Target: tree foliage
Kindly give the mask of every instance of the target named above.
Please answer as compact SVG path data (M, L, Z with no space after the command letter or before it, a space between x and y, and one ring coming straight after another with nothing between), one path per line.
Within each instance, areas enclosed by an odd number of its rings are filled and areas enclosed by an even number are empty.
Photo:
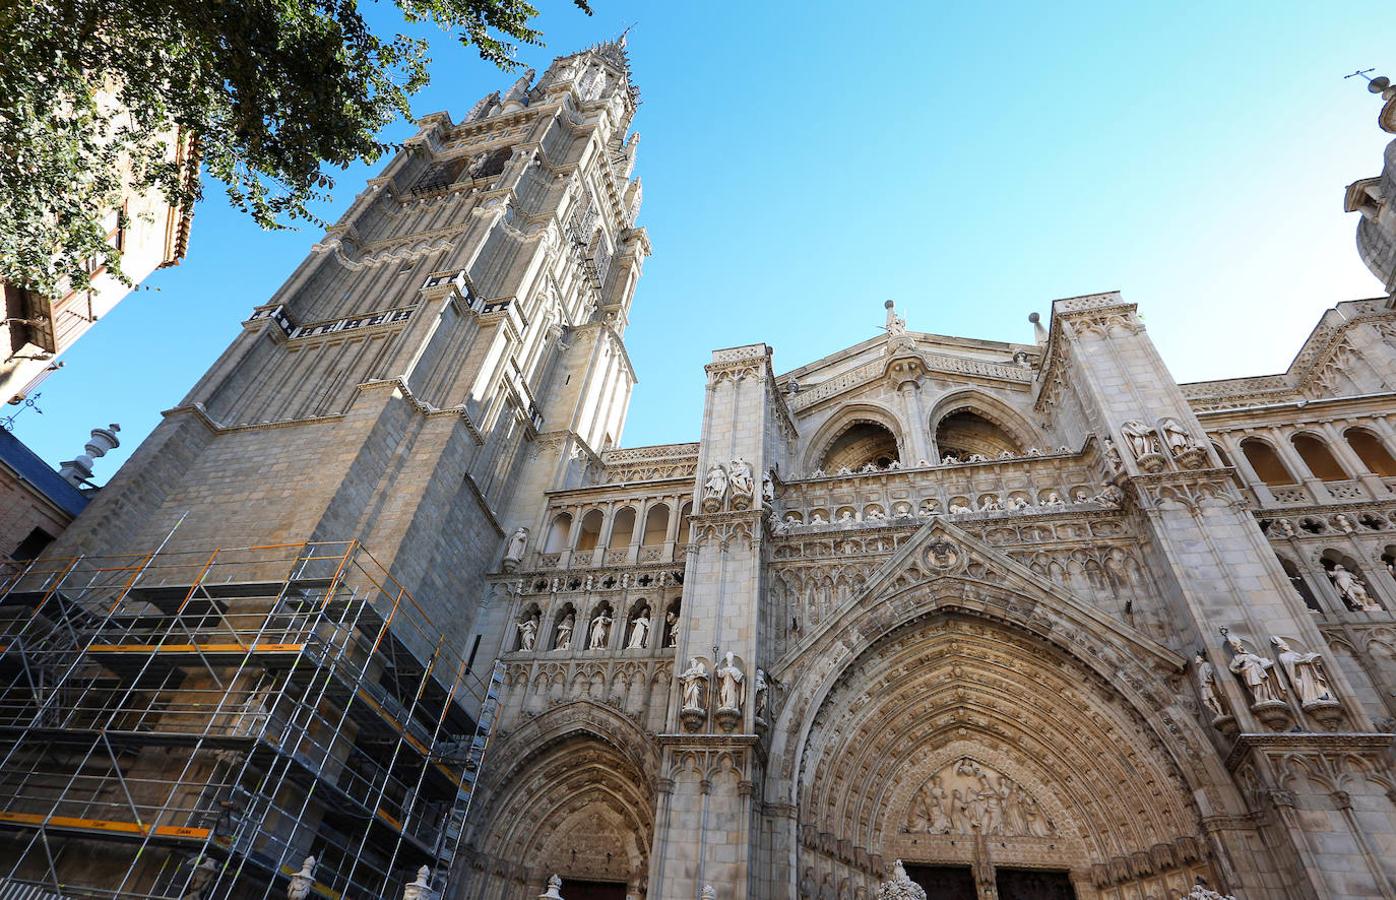
M326 169L377 158L393 148L376 137L384 126L410 113L409 98L427 83L427 43L418 37L374 34L355 0L10 0L0 3L0 280L48 293L85 286L93 262L120 273L118 255L106 242L110 217L125 192L158 188L173 205L192 204L202 193L199 179L183 178L174 153L175 140L193 138L205 171L224 184L231 203L267 229L314 217L307 206L334 184ZM513 69L518 44L541 44L541 33L530 25L538 11L527 0L393 0L407 23L439 25L500 69ZM587 0L572 1L589 15Z

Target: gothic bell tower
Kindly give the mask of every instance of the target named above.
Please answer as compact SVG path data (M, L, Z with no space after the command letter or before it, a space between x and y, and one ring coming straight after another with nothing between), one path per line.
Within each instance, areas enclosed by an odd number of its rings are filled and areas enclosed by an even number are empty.
M253 309L238 336L52 551L58 555L140 552L166 541L166 549L241 546L314 540L358 540L466 639L472 629L482 573L497 566L509 526L532 521L543 490L576 481L587 459L619 441L634 377L621 341L649 240L636 223L643 191L633 171L638 136L626 135L638 101L623 38L554 61L539 79L531 69L506 89L481 98L458 124L447 113L432 113L269 300Z

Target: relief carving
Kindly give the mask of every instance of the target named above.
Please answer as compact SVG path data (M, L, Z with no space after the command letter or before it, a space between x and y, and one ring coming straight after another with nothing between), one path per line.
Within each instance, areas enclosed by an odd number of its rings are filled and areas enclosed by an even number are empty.
M996 772L965 756L930 778L913 799L904 831L916 833L1045 837L1053 835L1057 830L1037 801L1007 776Z

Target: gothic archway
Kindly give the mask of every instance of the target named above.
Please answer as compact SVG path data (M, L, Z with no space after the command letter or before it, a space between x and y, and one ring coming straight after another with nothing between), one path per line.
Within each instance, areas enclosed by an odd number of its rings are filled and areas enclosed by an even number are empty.
M556 873L567 879L624 883L631 894L644 895L654 823L654 778L659 766L658 752L651 738L618 711L589 701L576 701L547 711L489 747L472 821L468 856L473 870L462 897L472 900L530 900L542 892L547 876Z
M791 685L773 732L771 760L798 818L796 889L848 880L871 891L892 857L931 864L1048 867L1068 872L1079 897L1184 893L1197 873L1217 884L1227 866L1218 866L1199 809L1240 813L1245 807L1196 722L1179 701L1181 659L1055 586L1040 584L1025 570L945 523L932 523L892 559L863 595L850 601L776 667L775 679Z

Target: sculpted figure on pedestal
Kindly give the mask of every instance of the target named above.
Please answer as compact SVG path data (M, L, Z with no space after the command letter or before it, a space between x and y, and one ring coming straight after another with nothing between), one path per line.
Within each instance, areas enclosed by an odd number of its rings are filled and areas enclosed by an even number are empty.
M218 873L218 866L211 857L201 855L194 868L185 890L182 900L206 900L207 891L212 885Z
M1194 656L1194 671L1199 694L1203 705L1215 718L1226 714L1217 687L1215 669L1200 649Z
M664 648L672 648L677 646L677 630L679 619L678 614L670 609L665 618L666 632L664 644Z
M725 500L729 484L727 472L720 463L713 463L707 470L704 481L704 488L703 509L710 512L720 510Z
M1121 427L1121 433L1135 458L1139 459L1160 452L1156 433L1144 423L1138 420L1128 420Z
M1246 649L1240 640L1235 638L1227 638L1234 655L1228 669L1240 677L1247 689L1253 705L1265 703L1283 702L1284 691L1271 670L1274 664L1271 660L1257 655Z
M1325 704L1337 702L1331 691L1324 668L1321 655L1317 653L1300 653L1295 651L1281 638L1272 636L1271 641L1278 653L1277 658L1302 705Z
M1175 456L1185 451L1198 448L1196 442L1189 433L1175 418L1165 418L1160 426L1171 453Z
M631 620L631 629L627 649L644 649L647 645L647 641L651 625L648 607L641 607L635 618Z
M678 676L682 687L682 705L685 710L705 711L705 694L708 677L708 670L702 660L692 657L689 663L689 667Z
M1044 507L1061 507L1065 505L1063 500L1057 491L1050 491L1047 496L1040 505Z
M715 673L719 680L719 708L725 710L741 710L744 697L744 675L735 660L735 654L729 651L725 656L722 663L716 668Z
M569 612L564 618L558 627L554 648L556 650L569 650L575 625L575 617L573 613Z
M764 670L759 667L755 670L754 681L754 711L756 718L763 720L766 718L768 703L768 686Z
M738 457L731 462L730 471L728 478L732 504L735 509L746 509L750 507L754 489L753 474L750 464L742 458Z
M763 503L768 505L774 502L775 498L775 492L772 474L768 471L763 477L762 482L762 497Z
M613 620L607 613L606 609L602 607L597 612L591 623L589 649L603 649L607 646L610 634L610 628Z
M516 624L519 636L519 649L523 651L531 651L535 649L538 626L537 617L525 617Z
M1340 564L1335 564L1333 570L1328 574L1345 603L1352 609L1362 611L1381 611L1381 607L1372 600L1363 584L1355 575Z
M505 571L513 571L522 559L526 551L528 538L528 529L521 526L508 539L503 560L503 567Z

